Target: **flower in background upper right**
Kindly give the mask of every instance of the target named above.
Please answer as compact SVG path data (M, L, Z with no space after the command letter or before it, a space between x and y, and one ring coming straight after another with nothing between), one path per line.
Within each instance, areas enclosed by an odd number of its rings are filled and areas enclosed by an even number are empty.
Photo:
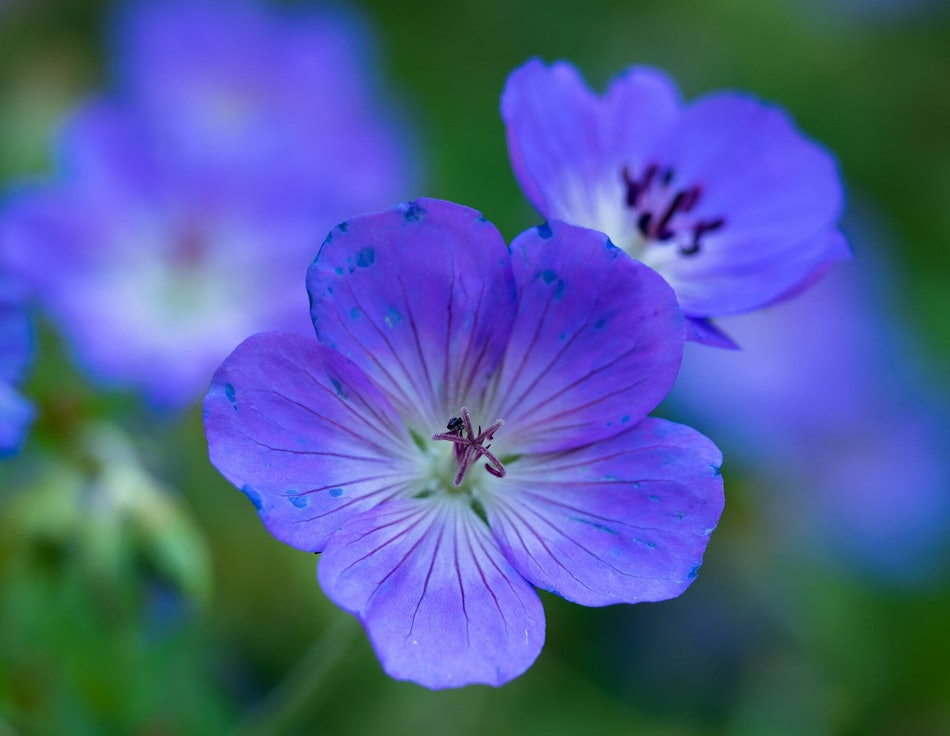
M824 148L803 136L784 111L738 92L717 92L688 103L682 102L676 83L661 70L633 66L616 78L601 97L591 91L575 67L563 61L548 65L534 58L514 71L507 80L500 104L514 174L526 195L544 217L603 231L621 249L658 271L672 285L690 325L691 339L725 348L736 345L709 322L711 318L750 311L796 294L819 276L834 261L851 257L849 247L837 224L843 206L843 189L834 159Z

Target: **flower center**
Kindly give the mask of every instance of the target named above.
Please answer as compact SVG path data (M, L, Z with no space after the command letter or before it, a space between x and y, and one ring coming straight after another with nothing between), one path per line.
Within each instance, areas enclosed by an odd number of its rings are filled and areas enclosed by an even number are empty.
M693 256L701 250L701 242L705 234L718 230L724 226L725 218L700 219L691 214L701 198L703 189L698 185L679 189L672 184L676 174L672 168L661 169L657 164L651 162L637 179L633 177L629 168L625 166L621 173L626 188L625 205L636 213L638 230L647 244L672 244L677 246L680 253L685 256Z
M461 416L450 419L445 432L433 434L431 439L454 442L454 452L458 467L454 482L455 487L460 487L468 470L482 457L487 461L484 466L489 473L499 478L503 477L507 474L503 464L490 450L490 441L505 422L501 419L497 419L483 431L479 424L477 433L474 429L467 407L461 407L460 412Z
M173 266L184 272L198 271L204 264L210 247L210 239L204 226L196 220L189 218L180 227L173 240L170 260Z

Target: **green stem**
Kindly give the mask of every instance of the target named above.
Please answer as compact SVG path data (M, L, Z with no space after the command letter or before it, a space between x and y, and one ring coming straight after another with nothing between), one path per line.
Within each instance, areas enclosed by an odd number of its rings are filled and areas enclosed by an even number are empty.
M361 629L353 617L346 615L337 615L298 663L285 677L244 719L234 731L232 736L278 736L315 706L321 698L321 688L327 677L343 659L355 637Z

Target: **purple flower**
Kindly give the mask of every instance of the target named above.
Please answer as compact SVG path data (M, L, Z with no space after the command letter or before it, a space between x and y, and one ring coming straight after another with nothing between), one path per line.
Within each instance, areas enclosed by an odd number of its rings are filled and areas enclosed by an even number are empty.
M131 98L154 134L166 143L162 155L176 157L178 167L199 178L206 171L223 172L259 196L276 196L285 206L289 199L336 215L324 228L324 232L351 213L374 210L391 202L413 159L397 134L395 117L380 104L381 93L372 70L368 29L353 15L336 10L279 8L251 0L156 0L135 3L118 20L116 37L119 85L126 97ZM346 183L330 172L347 171ZM266 172L268 188L258 180Z
M255 331L272 328L309 332L300 280L315 245L336 222L353 212L371 211L405 195L407 154L384 109L375 100L356 49L363 39L351 32L352 22L326 14L283 15L252 3L177 2L133 4L120 29L129 64L121 94L89 102L69 121L62 136L57 179L46 184L20 187L0 211L0 257L28 282L86 370L101 382L138 389L157 407L181 408L202 394L213 371L233 345Z
M719 92L684 105L674 82L659 70L635 66L614 80L603 97L592 94L574 67L562 61L549 66L534 59L510 74L500 104L516 179L531 202L545 217L602 230L623 250L660 272L674 289L691 326L691 339L726 346L732 342L709 324L708 318L752 310L801 290L834 260L849 257L848 247L836 225L842 206L842 189L834 162L825 150L801 136L784 112L738 93Z
M32 334L24 303L24 295L22 287L5 275L0 275L0 455L10 454L19 448L26 430L33 417L33 407L18 391L16 386L22 378L32 352Z
M769 536L798 555L811 554L825 567L831 562L883 578L920 581L945 572L950 512L950 423L947 418L947 399L933 382L926 381L907 338L907 326L897 327L868 271L871 253L865 250L865 257L834 271L816 287L796 300L762 312L729 318L726 327L743 341L742 353L687 348L682 371L669 399L681 412L714 431L757 478L755 500L775 529Z
M205 401L204 416L212 463L253 501L270 533L303 551L322 552L318 578L329 598L361 619L388 674L433 688L503 683L521 674L540 653L545 619L535 586L588 606L661 600L678 595L691 583L722 508L721 454L711 442L690 428L646 416L666 394L677 374L685 329L674 294L656 273L623 256L602 234L556 222L520 235L507 250L499 232L475 211L446 202L422 200L341 224L327 239L307 275L312 315L319 341L281 333L256 334L238 347L217 372Z

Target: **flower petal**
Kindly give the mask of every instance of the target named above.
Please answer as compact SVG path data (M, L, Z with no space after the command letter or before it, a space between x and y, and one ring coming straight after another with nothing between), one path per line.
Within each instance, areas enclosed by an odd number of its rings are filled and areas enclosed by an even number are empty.
M629 227L623 182L623 166L638 170L660 132L670 123L680 105L676 85L661 71L635 66L614 80L603 99L591 92L574 66L562 61L548 66L535 58L514 71L506 82L501 104L511 162L516 177L527 197L546 218L599 229L616 238Z
M825 260L842 258L841 233L831 236L843 205L843 190L834 160L825 149L801 135L784 111L736 93L716 93L687 106L656 147L656 158L675 172L674 183L677 188L699 186L702 193L692 213L698 221L724 220L723 226L704 235L700 252L683 258L676 249L655 244L643 259L665 275L676 291L685 314L703 317L728 314L759 307L796 285Z
M505 555L530 582L575 602L590 606L660 600L677 596L694 580L711 531L716 526L723 507L723 485L719 470L722 456L712 442L688 427L650 417L632 429L609 440L563 454L529 457L510 464L504 492L488 495L483 502L489 523Z
M499 686L524 672L538 656L544 640L544 615L538 593L515 571L501 553L484 523L461 498L395 499L350 520L329 542L320 560L318 572L321 587L334 602L357 615L366 628L385 671L394 678L414 681L429 688L459 687L477 682Z
M312 316L319 338L355 360L379 386L410 425L428 432L440 430L461 405L479 395L505 348L515 309L515 288L507 250L499 232L472 209L436 200L419 200L376 214L358 217L336 228L328 237L307 274Z
M675 380L682 354L685 326L673 292L658 274L614 247L602 233L556 222L522 233L512 244L512 261L520 293L518 312L508 350L488 400L486 417L501 417L506 422L496 441L505 444L504 452L552 452L592 442L617 433L645 417L665 396Z
M790 241L724 236L719 239L708 238L707 258L680 259L668 266L657 264L675 290L685 313L691 316L714 315L726 316L773 304L795 295L809 286L827 270L830 261L849 259L850 253L841 231L830 229L821 231L802 241Z
M700 318L687 317L687 340L696 342L701 344L733 350L739 349L738 344L709 320Z
M310 339L288 333L260 333L249 338L228 357L216 373L204 402L204 420L211 460L221 473L253 501L267 529L277 538L304 551L321 551L327 539L346 519L410 488L413 476L408 454L413 442L390 405L360 370L334 351Z
M27 429L34 418L35 411L31 403L15 390L14 387L0 380L0 457L16 452L20 447Z

